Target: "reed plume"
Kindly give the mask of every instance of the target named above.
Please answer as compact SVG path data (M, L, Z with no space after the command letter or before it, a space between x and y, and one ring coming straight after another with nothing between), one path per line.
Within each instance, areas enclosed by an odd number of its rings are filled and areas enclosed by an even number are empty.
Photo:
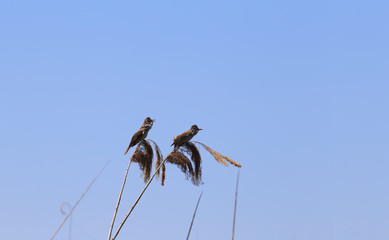
M189 141L184 143L180 147L175 147L173 151L167 156L166 162L171 163L178 166L185 175L187 179L190 179L193 184L197 186L203 184L202 179L202 162L201 155L198 149L195 144L197 144L203 147L221 164L228 167L228 163L232 164L240 168L242 166L230 158L217 152L206 145L200 142L192 141L194 142ZM163 164L162 169L162 174L161 185L164 185L165 173L165 167ZM192 160L193 167L189 159L189 158Z
M156 153L156 157L155 168L156 170L161 163L163 159L163 156L161 151L157 144L152 140L150 139L146 140L149 141L153 143L154 144L154 148ZM158 169L156 176L159 177L160 175L160 169Z
M172 151L166 158L166 162L173 164L180 168L180 169L185 175L187 179L190 179L196 186L195 175L194 171L190 160L181 152L177 151Z
M235 165L235 166L240 168L241 166L240 164L234 161L230 158L227 156L223 155L219 153L202 143L200 142L194 141L192 142L200 145L206 149L218 162L226 166L228 166L228 163L225 161L227 161L231 164Z
M183 144L180 149L183 153L185 153L190 156L190 158L194 166L194 175L192 176L192 180L196 186L202 184L202 173L201 160L201 156L199 151L197 147L192 142L188 142L184 144Z
M139 164L139 168L141 169L143 177L145 184L149 180L151 172L153 156L153 150L151 144L146 140L142 140L137 146L131 158L132 162L135 162Z

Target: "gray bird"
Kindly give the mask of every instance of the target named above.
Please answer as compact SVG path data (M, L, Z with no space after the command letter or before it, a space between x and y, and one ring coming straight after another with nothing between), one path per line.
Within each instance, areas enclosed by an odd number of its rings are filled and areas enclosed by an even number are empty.
M130 148L136 145L140 142L144 140L147 136L150 129L152 128L154 120L149 117L147 117L139 130L134 134L128 147L124 154L125 156L127 152L128 152Z
M173 139L173 143L171 146L175 145L174 146L174 149L176 149L181 146L185 143L191 140L201 129L196 125L192 125L190 129L187 131L179 135L174 137Z

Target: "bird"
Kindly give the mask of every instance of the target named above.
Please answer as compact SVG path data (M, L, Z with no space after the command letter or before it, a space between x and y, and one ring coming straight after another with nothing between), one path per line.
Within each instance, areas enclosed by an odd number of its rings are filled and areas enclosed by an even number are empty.
M155 120L150 118L151 117L147 117L144 121L140 129L134 134L128 147L124 154L125 155L126 155L130 148L136 145L140 142L144 140L147 136L149 131L152 127Z
M192 125L190 129L179 135L174 137L173 139L173 143L171 146L175 145L174 146L175 151L177 149L184 144L192 139L201 129L196 125Z

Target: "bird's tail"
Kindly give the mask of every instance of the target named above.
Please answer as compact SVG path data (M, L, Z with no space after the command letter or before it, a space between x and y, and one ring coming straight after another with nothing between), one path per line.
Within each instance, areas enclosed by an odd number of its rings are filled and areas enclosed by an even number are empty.
M131 144L130 144L124 154L125 156L129 150L131 146Z
M177 136L174 136L173 139L173 143L171 145L172 147L175 143L174 142Z

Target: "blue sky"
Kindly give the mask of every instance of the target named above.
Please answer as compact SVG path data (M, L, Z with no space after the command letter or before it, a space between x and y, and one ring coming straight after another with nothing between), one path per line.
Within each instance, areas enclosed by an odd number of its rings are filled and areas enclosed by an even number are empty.
M0 91L1 110L0 141L1 232L4 239L49 239L63 218L59 209L63 201L74 203L107 160L112 161L74 213L72 239L106 239L114 207L128 160L123 154L131 137L148 115L157 120L148 136L157 142L165 156L171 151L172 138L195 124L204 129L195 138L242 164L235 239L346 240L387 239L389 219L388 151L389 57L389 3L385 1L150 1L137 2L117 1L3 1L0 5ZM204 186L193 186L175 166L167 165L165 187L154 181L123 228L119 239L183 239L186 235L198 195L204 191L190 239L223 239L230 238L237 168L221 166L202 148ZM138 166L132 165L118 217L120 221L144 186ZM55 239L67 239L67 224Z

